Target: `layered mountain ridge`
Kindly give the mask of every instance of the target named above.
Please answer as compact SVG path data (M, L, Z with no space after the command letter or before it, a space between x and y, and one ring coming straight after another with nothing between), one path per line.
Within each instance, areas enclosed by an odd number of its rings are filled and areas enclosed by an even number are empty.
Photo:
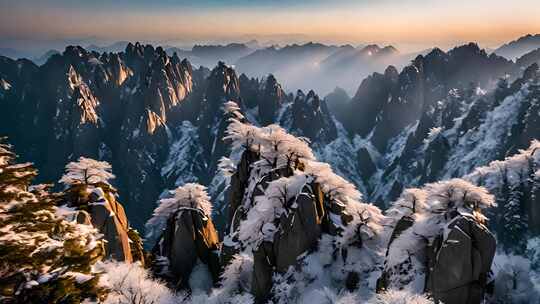
M208 185L212 196L224 198L223 177L215 174L220 157L228 154L227 148L221 144L228 118L223 116L222 108L226 101L238 102L250 122L256 125L279 124L292 134L309 138L319 159L332 165L336 173L352 181L368 198L382 206L398 196L403 188L443 178L464 175L474 168L526 147L538 130L533 89L537 74L533 64L537 59L533 52L515 63L494 55L489 55L473 43L446 52L436 49L424 56L419 56L400 72L390 65L383 74L375 73L364 80L353 98L331 112L326 101L314 92L286 93L274 75L259 79L237 74L233 67L220 63L211 71L205 68L196 69L176 54L169 55L160 47L129 43L124 52L101 54L70 46L61 55L53 55L45 65L38 66L27 60L1 59L0 74L0 101L11 110L2 116L2 132L11 137L21 156L35 161L45 181L57 179L65 163L82 155L111 162L118 178L118 187L134 225L140 228L161 192L176 185L197 181ZM487 145L482 152L484 157L456 165L456 160L474 152L471 141L479 142L503 109L513 111L513 119L504 119L517 139L505 143L503 131L492 135L497 145ZM522 102L523 107L514 107L511 101L504 102L510 95ZM380 48L372 46L372 52L385 52Z
M265 123L275 121L282 104L294 98L284 93L274 76L261 80L238 77L235 70L221 62L213 71L202 68L194 70L188 61L182 60L175 54L169 57L161 47L129 43L122 53L104 53L90 52L80 47L68 47L61 55L54 55L41 67L27 60L13 60L3 57L0 76L2 83L0 95L3 105L11 110L2 113L2 133L9 136L23 158L32 159L40 170L43 180L53 180L58 178L66 161L86 156L111 162L118 177L118 188L126 199L127 208L135 225L141 225L160 193L183 176L209 183L215 172L219 158L227 152L220 142L226 125L221 106L227 101L232 100L242 104L245 99L255 116ZM305 121L297 124L295 117L289 118L296 128L308 128ZM170 147L184 149L186 154L182 154ZM184 170L187 163L191 165L188 171ZM314 106L313 113L319 110L319 106ZM183 145L184 140L192 146ZM296 108L302 106L298 100Z

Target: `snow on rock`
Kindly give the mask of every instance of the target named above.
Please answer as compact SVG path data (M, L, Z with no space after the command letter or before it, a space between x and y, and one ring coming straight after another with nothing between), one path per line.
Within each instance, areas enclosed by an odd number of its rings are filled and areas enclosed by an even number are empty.
M157 237L163 230L170 215L183 208L192 210L196 210L203 213L206 217L210 217L212 213L212 205L209 197L206 191L206 187L199 184L189 183L174 189L176 190L169 191L170 197L163 198L158 201L158 206L154 211L152 216L147 222L146 226L148 233L147 237Z
M451 180L428 184L420 189L407 189L399 199L392 203L392 207L388 211L387 223L389 227L396 228L396 222L406 216L412 219L411 225L396 235L391 236L396 238L391 240L385 262L385 273L389 289L403 289L419 294L423 292L425 288L426 264L425 247L432 242L441 233L445 234L443 240L447 237L448 227L457 217L452 218L447 215L454 212L476 219L480 226L486 219L481 211L495 205L494 198L485 188L476 186L462 179L451 179ZM408 270L402 273L402 269Z
M510 184L514 185L520 182L520 178L530 178L527 173L532 165L538 166L540 163L540 141L536 140L533 140L527 149L519 150L518 153L512 156L508 157L501 161L496 160L491 162L486 166L476 168L470 173L464 176L464 179L469 180L472 182L482 184L490 190L500 187L503 183L503 179L506 179Z
M458 139L454 147L451 155L443 172L445 172L445 177L456 176L462 176L466 174L476 167L487 164L493 157L493 152L506 143L506 137L511 134L512 128L518 121L519 109L523 103L528 100L526 97L529 92L529 86L526 84L516 93L507 97L496 107L492 111L488 112L485 119L478 128L469 131Z
M199 170L200 163L199 159L203 153L199 140L198 128L188 121L183 121L181 126L177 127L177 135L175 136L175 140L172 144L166 161L161 169L161 175L167 179L174 179L175 185L179 185L191 182L196 182L197 170Z
M381 266L384 229L381 224L385 218L377 207L362 202L360 193L354 185L335 173L328 164L317 161L306 139L294 137L278 126L258 127L232 117L226 136L232 147L232 152L227 162L228 174L237 174L230 164L246 166L244 154L250 151L256 155L256 159L247 165L250 169L243 191L243 195L231 223L232 230L226 238L227 245L241 251L231 257L234 264L240 255L252 257L255 261L255 276L263 275L254 253L259 251L263 243L279 247L281 243L295 238L297 233L308 227L322 229L295 222L326 221L336 229L336 233L323 233L317 242L318 235L316 231L304 231L311 236L303 236L308 239L314 236L318 250L299 252L298 257L289 257L299 265L274 272L272 293L279 303L302 302L302 293L318 292L328 288L334 292L333 286L343 286L349 276L358 277L360 282L358 287L367 294L371 293ZM328 217L316 219L304 219L303 208L309 208L299 204L318 204L320 196L321 212ZM282 250L297 250L293 249L282 248ZM285 257L276 256L277 260ZM341 292L338 287L336 294ZM256 297L263 295L256 293Z

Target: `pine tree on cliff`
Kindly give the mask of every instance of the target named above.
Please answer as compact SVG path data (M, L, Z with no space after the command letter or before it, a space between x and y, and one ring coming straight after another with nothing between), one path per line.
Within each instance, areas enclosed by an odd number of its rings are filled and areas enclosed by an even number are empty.
M106 241L105 248L105 257L128 262L139 261L144 262L144 254L141 240L137 231L130 227L123 207L117 200L117 191L108 181L116 177L111 173L112 169L111 165L104 161L99 161L89 158L81 157L76 161L68 163L65 168L65 173L60 180L66 188L63 200L69 207L76 207L77 213L74 217L78 222L91 224L98 229Z
M110 186L109 181L115 177L111 172L112 169L110 164L104 161L99 161L89 158L81 157L75 162L71 162L66 165L66 174L61 178L60 182L68 186L71 185L89 185L106 184Z
M95 263L101 258L103 250L102 243L97 237L97 232L93 227L68 221L64 218L62 209L55 206L58 195L49 193L46 185L29 186L37 172L30 163L14 164L15 157L9 145L0 144L0 303L79 303L86 299L98 299L105 293L98 285L99 275L92 270Z

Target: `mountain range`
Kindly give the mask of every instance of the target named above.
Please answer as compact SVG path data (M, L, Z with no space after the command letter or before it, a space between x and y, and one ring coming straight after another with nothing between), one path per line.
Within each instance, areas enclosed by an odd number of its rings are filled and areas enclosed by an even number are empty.
M406 187L447 177L463 175L475 167L503 157L527 146L538 130L534 85L538 55L533 52L515 63L493 54L489 55L473 43L445 52L436 48L425 56L420 55L401 71L391 65L381 74L375 73L363 80L352 100L346 100L346 93L326 100L312 91L287 93L276 77L251 78L220 62L212 71L202 67L196 69L176 55L169 56L163 48L129 43L122 53L100 53L70 46L61 54L55 54L41 67L28 60L2 57L0 63L0 100L7 111L2 112L0 130L11 139L21 157L35 162L44 180L57 180L66 162L84 156L110 161L118 178L118 187L126 202L128 214L137 227L141 227L162 191L184 182L198 181L209 186L212 196L223 198L223 183L214 175L220 158L228 153L220 143L226 125L222 113L223 103L234 100L244 109L250 120L259 125L277 123L293 134L309 138L319 158L332 164L337 173L355 183L367 198L383 207ZM369 46L362 52L385 53L395 51ZM313 44L310 48L328 56L329 47ZM358 52L349 47L341 49L346 55L356 57ZM298 52L299 46L267 52ZM488 135L491 141L482 141Z

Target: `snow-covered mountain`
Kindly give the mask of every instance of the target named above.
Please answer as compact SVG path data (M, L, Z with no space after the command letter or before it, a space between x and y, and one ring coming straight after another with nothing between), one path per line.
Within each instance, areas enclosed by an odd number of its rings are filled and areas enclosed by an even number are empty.
M355 183L368 199L385 208L405 188L445 178L467 174L476 166L484 165L527 146L538 132L535 96L536 69L528 65L537 60L532 54L516 63L486 53L473 44L458 47L446 53L437 49L424 56L419 56L400 72L389 66L383 74L376 73L362 81L356 94L331 114L325 101L314 92L287 94L274 76L257 79L237 74L233 67L221 63L211 71L204 68L193 69L188 62L149 45L129 44L124 52L101 54L70 46L62 55L54 55L40 68L29 61L2 58L0 69L0 100L9 111L3 111L0 124L2 133L8 135L23 158L35 161L44 180L56 180L66 163L83 155L111 162L118 178L118 188L124 199L128 213L137 227L142 227L161 191L184 183L196 181L208 185L212 196L223 194L223 187L215 174L220 158L229 153L221 141L227 124L222 109L226 101L238 102L249 121L256 125L279 124L293 134L309 138L315 154L322 160L331 164L336 173Z

